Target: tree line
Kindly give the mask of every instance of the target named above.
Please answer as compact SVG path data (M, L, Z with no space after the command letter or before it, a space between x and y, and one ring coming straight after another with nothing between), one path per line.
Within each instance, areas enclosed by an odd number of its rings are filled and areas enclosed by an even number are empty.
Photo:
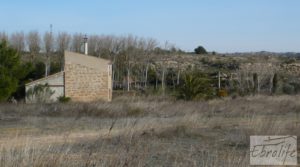
M260 93L266 93L273 94L282 92L287 94L291 94L300 92L300 82L293 76L287 77L284 71L279 69L280 64L271 66L260 60L261 63L253 63L249 66L245 63L230 61L230 58L220 62L218 58L225 57L214 52L210 54L217 56L216 60L210 59L206 56L200 57L199 62L185 63L187 53L178 48L173 44L166 42L162 44L152 38L144 38L131 35L122 36L108 35L88 35L88 54L96 57L108 59L113 63L113 71L112 75L115 90L126 90L124 91L138 90L142 92L147 92L164 94L168 93L187 100L192 99L199 99L203 98L208 99L215 96L226 96L230 94L246 95ZM65 50L81 53L83 53L83 39L86 34L80 33L71 34L66 32L53 33L49 31L42 34L36 31L31 31L27 33L21 32L16 32L9 34L0 31L0 41L8 41L1 44L0 61L1 72L0 70L0 95L5 94L2 99L6 99L11 96L20 98L24 97L24 85L28 82L63 70L63 56ZM195 50L195 54L209 54L203 46L198 46ZM220 71L228 76L220 78ZM7 57L8 53L13 56ZM175 64L171 65L174 61L175 59Z
M133 82L135 87L137 83L144 88L148 86L151 80L152 84L156 79L156 87L159 82L165 88L165 81L167 77L166 72L167 68L161 67L153 68L152 64L154 59L160 60L164 60L166 56L186 53L169 42L161 44L155 39L151 38L144 38L131 35L118 36L112 35L88 35L88 55L111 60L113 67L113 79L116 86L121 85L122 88L130 92ZM77 33L71 34L66 32L52 33L51 31L40 33L37 31L31 31L27 33L21 31L8 34L4 32L0 32L0 41L6 41L7 46L14 49L20 56L23 62L32 64L33 68L25 78L37 79L59 71L63 70L63 56L65 50L81 53L84 53L83 40L85 34L81 33Z

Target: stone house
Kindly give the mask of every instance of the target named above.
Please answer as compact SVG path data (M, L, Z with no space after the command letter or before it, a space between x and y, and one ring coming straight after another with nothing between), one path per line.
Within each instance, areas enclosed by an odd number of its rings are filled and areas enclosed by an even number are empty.
M70 97L72 101L86 102L97 101L99 100L104 101L112 101L112 70L111 61L82 54L65 51L64 55L64 69L63 71L38 80L26 84L26 103L33 103L43 101L50 102L54 102L58 100L58 97L64 96L66 97ZM43 89L40 93L36 93L32 94L33 90L39 90L39 85L44 85L48 90Z

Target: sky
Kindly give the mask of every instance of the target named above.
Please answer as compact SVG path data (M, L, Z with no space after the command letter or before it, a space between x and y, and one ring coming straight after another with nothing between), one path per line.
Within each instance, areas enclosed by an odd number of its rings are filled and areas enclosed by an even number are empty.
M161 43L167 41L186 51L193 51L198 45L202 45L209 51L215 51L224 53L231 52L269 51L276 52L300 52L300 0L53 0L49 1L33 0L0 0L0 14L1 18L0 27L0 32L4 31L8 33L19 31L27 32L32 30L36 30L42 33L49 30L50 24L54 25L52 30L56 33L64 31L71 33L80 32L86 34L128 35L129 34L147 38L155 38Z

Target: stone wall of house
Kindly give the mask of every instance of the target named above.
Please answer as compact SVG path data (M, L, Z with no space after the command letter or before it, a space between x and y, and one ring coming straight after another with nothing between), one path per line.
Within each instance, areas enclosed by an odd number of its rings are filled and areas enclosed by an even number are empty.
M106 64L102 69L93 68L80 64L69 62L65 62L65 68L64 66L65 76L65 96L70 98L74 101L79 101L86 102L102 100L105 101L111 101L112 97L111 84L112 84L111 73L111 69L109 64Z

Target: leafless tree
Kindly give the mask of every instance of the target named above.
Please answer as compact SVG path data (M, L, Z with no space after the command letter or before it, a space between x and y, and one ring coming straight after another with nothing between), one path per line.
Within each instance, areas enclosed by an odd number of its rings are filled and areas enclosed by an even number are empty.
M268 87L268 90L263 90L266 92L270 92L271 94L272 88L272 81L275 74L278 69L278 66L271 63L265 62L261 62L257 63L250 63L241 65L240 70L237 71L239 86L243 89L247 88L249 91L249 89L253 89L255 87L257 89L256 92L259 93L262 91L262 87ZM256 75L256 81L254 81L254 75Z
M75 52L80 53L82 49L80 48L82 48L83 36L84 38L83 34L79 33L75 33L74 35L73 33L72 39L72 43L71 50Z
M99 38L98 35L90 35L88 39L88 49L89 55L96 56L97 56L97 51L96 53L97 47L97 42Z
M7 41L8 39L8 34L7 36L6 32L0 32L0 42L3 41Z
M27 43L31 56L31 61L33 61L34 56L35 56L40 52L41 48L40 46L41 42L40 36L38 32L39 31L32 31L28 33L27 38Z
M147 39L145 44L146 46L144 51L145 55L146 68L145 71L145 86L147 89L148 78L148 74L151 58L152 60L153 50L157 47L158 43L155 39L149 38L151 39Z
M51 68L51 61L50 59L52 51L53 53L54 47L54 39L52 33L53 32L46 32L44 35L43 39L44 41L44 47L46 55L45 70L45 76L48 76L50 72Z
M103 35L101 36L97 36L96 40L95 38L94 40L94 44L92 46L94 47L93 50L94 51L98 53L94 55L98 56L96 57L101 57L105 58L110 59L112 60L112 56L113 44L114 46L113 42L115 38L113 36L107 35Z
M20 53L24 51L25 47L25 37L24 32L17 32L13 33L10 37L10 45Z
M64 60L63 58L64 52L65 50L69 50L70 49L70 45L71 37L68 33L64 32L62 32L58 34L57 39L57 50L60 57L60 62L61 68L63 71L64 66L63 68L64 61L63 63Z
M57 41L57 51L62 53L66 50L70 50L70 45L71 37L68 33L64 32L60 32L59 34L58 32Z

